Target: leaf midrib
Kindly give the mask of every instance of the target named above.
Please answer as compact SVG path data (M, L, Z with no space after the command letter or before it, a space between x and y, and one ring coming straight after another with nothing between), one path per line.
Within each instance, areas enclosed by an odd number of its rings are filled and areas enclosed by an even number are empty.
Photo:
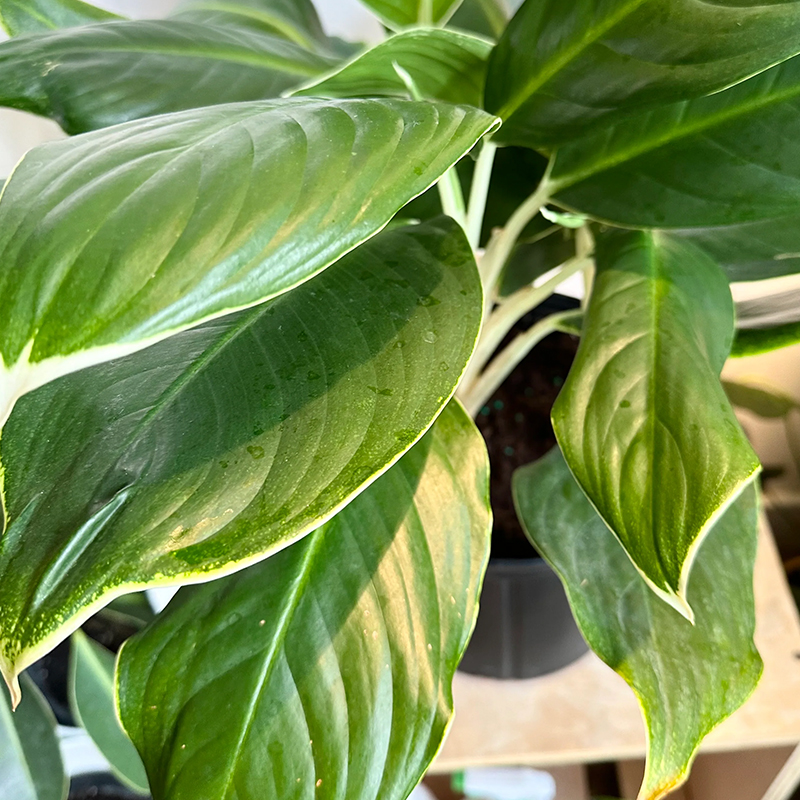
M693 124L672 126L668 133L641 141L639 145L618 151L610 157L596 162L582 170L567 174L562 178L557 177L551 178L555 193L571 187L582 181L631 161L639 157L704 132L710 129L786 101L800 95L800 81L794 87L775 93L766 92L762 97L699 119ZM687 108L693 103L706 101L710 98L701 98L697 100L684 101ZM587 140L577 140L576 145Z
M631 0L627 4L622 6L616 13L611 15L601 24L594 28L589 28L581 39L551 60L548 66L530 77L520 89L497 111L497 115L505 120L519 110L530 97L558 73L610 30L650 0Z

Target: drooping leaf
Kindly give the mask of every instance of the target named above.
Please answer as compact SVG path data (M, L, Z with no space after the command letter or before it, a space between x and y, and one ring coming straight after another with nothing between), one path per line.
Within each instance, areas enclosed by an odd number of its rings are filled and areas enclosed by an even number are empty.
M13 713L8 696L0 691L0 782L4 796L14 800L66 800L69 782L64 770L56 734L56 721L46 701L36 686L26 675L22 679L25 690L25 699Z
M8 682L116 596L144 586L200 581L232 572L278 551L329 519L406 451L431 423L454 390L473 349L481 320L481 279L462 229L445 217L433 224L381 233L313 280L269 303L177 335L129 357L67 376L23 397L8 422L0 440L7 525L0 539L0 667Z
M362 0L388 27L395 29L417 25L425 25L442 24L448 20L463 0Z
M600 239L597 252L597 271L576 360L553 410L554 429L565 458L577 480L653 589L664 599L691 618L687 587L697 550L716 519L748 485L761 467L736 419L718 379L731 344L734 324L733 303L725 276L705 254L690 245L649 233L619 232Z
M556 198L569 207L628 227L700 228L796 217L799 202L800 151L800 56L784 63L726 91L701 99L673 104L645 112L560 148L551 174ZM738 245L728 237L757 238L745 246L762 250L759 239L772 239L774 229L787 224L787 220L777 223L763 223L752 229L735 227L719 232L721 246L729 249ZM781 254L784 243L776 239L772 256ZM740 255L746 264L754 258L745 248ZM781 238L797 239L796 231ZM706 236L713 243L714 232Z
M400 33L377 45L329 75L305 85L292 94L301 95L339 97L395 96L408 97L408 89L394 66L399 66L409 74L424 97L477 106L481 106L487 59L492 46L486 40L469 35L443 29L416 29Z
M176 19L149 21L120 21L19 38L0 44L0 104L53 118L69 133L78 133L159 114L233 102L260 100L277 97L286 90L331 69L340 59L309 51L291 41L268 33Z
M71 638L69 688L70 708L77 722L87 731L98 748L110 764L114 773L124 784L138 793L149 794L146 772L136 749L120 725L115 706L115 686L114 681L115 655L90 639L80 631L76 631Z
M240 800L271 797L405 800L439 748L452 713L451 681L474 623L479 587L488 554L491 517L488 505L488 464L483 440L463 410L452 402L425 438L363 494L327 524L287 550L230 578L182 590L154 625L122 646L119 668L119 704L124 724L145 760L155 800L224 800L234 791Z
M117 15L79 0L0 0L0 25L10 37L31 33L37 33L113 20L122 18Z
M28 153L4 187L0 212L0 425L19 395L71 371L125 355L196 324L264 301L305 281L381 229L404 204L432 184L494 125L493 118L472 107L388 99L323 101L303 98L219 106L144 120L38 147Z
M725 0L711 3L704 0L581 0L577 3L560 0L526 0L509 25L490 58L485 107L506 121L496 137L503 143L537 147L554 147L601 123L609 123L643 107L698 97L721 89L800 53L800 1L766 2L759 0Z
M307 49L316 49L321 43L325 46L328 42L312 0L191 0L181 4L171 16L174 18L215 25L234 25L279 35Z
M648 761L639 800L659 800L685 781L692 759L703 737L747 700L759 680L763 665L753 643L754 622L753 569L756 549L757 493L752 483L717 522L701 548L688 587L688 600L695 612L694 626L652 593L613 536L579 488L557 448L542 459L517 471L514 477L515 500L520 518L535 546L562 578L578 625L592 649L634 689L642 708L648 731Z
M749 381L736 381L724 380L722 384L725 391L732 404L745 409L765 418L783 418L792 410L798 407L798 403L792 398L779 389L766 385Z

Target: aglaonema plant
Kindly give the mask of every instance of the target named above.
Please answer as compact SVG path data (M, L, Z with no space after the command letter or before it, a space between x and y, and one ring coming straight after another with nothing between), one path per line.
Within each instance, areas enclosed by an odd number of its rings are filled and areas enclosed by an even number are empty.
M577 358L552 414L560 449L516 473L517 512L534 544L560 575L588 644L636 691L648 728L648 763L640 799L657 800L682 783L703 737L745 701L759 680L752 588L760 468L718 379L727 356L796 341L796 326L737 328L729 283L799 272L800 3L526 0L511 19L504 0L364 0L388 31L374 48L327 37L309 0L192 0L163 20L131 21L74 0L0 0L0 18L11 38L0 45L0 103L55 119L71 137L30 150L6 181L0 201L0 493L0 668L11 692L0 704L0 781L37 800L61 800L65 785L47 711L22 671L73 634L71 703L124 782L160 800L296 798L405 799L433 760L452 716L451 680L473 627L491 527L486 450L471 419L536 343L555 330L581 334ZM77 630L89 617L124 595L159 585L184 585L170 605L123 646L116 661ZM582 309L551 315L509 340L514 325L572 275L583 274L588 293Z

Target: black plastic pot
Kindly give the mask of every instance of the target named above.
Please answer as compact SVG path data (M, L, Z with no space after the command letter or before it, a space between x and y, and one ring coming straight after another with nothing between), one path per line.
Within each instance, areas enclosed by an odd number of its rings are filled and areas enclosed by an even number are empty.
M93 773L73 777L70 787L69 800L148 800L140 794L134 793L123 786L111 775L107 773Z
M490 561L481 598L481 605L475 631L460 667L463 672L501 679L523 679L537 677L563 668L587 652L588 648L575 623L561 582L549 566L541 558Z

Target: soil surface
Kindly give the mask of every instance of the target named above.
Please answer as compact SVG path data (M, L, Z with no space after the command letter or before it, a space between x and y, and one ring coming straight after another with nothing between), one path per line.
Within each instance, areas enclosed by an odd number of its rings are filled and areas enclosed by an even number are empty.
M557 333L541 341L520 364L478 414L476 422L487 443L491 467L491 500L494 516L492 543L492 558L531 558L537 555L524 533L517 518L512 497L511 481L514 470L545 455L556 443L550 419L551 409L570 369L579 341L578 337ZM522 319L510 336L514 336L526 329L544 314L539 310ZM546 314L557 309L548 308Z

